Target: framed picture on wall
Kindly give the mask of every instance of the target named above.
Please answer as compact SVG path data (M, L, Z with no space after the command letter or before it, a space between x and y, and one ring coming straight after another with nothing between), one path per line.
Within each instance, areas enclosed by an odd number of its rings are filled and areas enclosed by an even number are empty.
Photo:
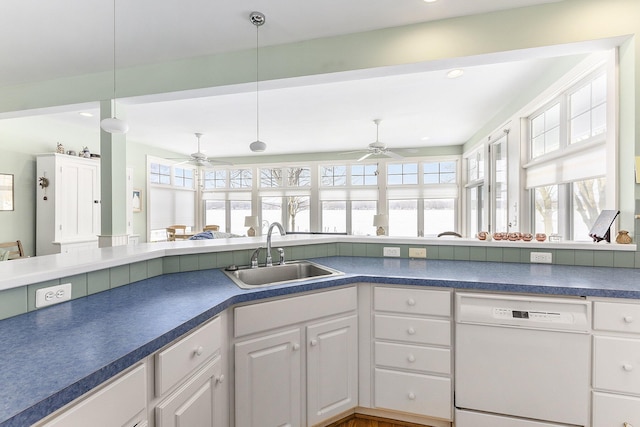
M134 189L132 193L132 208L133 212L141 212L142 210L142 190L138 189Z
M0 174L0 211L14 211L14 174Z

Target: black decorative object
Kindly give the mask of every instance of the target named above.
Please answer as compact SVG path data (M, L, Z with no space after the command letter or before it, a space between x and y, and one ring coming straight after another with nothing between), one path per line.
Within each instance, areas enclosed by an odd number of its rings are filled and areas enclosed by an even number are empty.
M588 235L593 239L594 242L599 242L603 240L610 243L611 242L610 229L613 222L620 212L617 210L603 210L595 222Z

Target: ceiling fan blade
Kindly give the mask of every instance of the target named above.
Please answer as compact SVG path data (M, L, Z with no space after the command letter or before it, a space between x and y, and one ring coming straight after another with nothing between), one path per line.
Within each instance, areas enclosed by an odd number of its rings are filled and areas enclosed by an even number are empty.
M368 153L356 160L359 162L364 160L374 154L375 153L369 152L371 153Z
M383 153L384 154L387 156L397 159L402 159L405 157L401 155L389 150L388 150Z

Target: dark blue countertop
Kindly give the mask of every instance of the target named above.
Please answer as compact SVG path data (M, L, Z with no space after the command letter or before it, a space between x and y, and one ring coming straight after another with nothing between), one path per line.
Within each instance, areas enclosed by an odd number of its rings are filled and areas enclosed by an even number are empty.
M383 283L558 295L615 297L640 299L640 269L578 267L553 265L347 257L331 257L314 260L319 263L345 272L344 276L311 280L292 285L282 285L250 290L241 290L218 269L163 275L0 321L0 427L30 425L134 364L232 305L243 302L360 282Z

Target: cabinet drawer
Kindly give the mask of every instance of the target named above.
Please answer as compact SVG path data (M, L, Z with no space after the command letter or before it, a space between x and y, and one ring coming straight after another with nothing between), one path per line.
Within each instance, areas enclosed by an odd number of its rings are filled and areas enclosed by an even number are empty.
M451 293L448 291L440 291L421 289L395 288L386 287L374 287L374 309L378 311L385 311L412 314L442 316L450 317L451 313Z
M129 425L136 425L144 420L147 400L146 390L147 382L145 365L141 365L120 377L89 397L57 416L50 422L46 423L41 427L61 427L84 426L108 427Z
M616 395L612 395L595 392L593 394L593 427L628 426L636 426L640 425L640 399L632 397Z
M451 380L447 378L418 374L376 369L375 374L375 407L429 416L450 420L452 404L451 397Z
M184 379L210 357L220 350L221 344L221 333L220 318L218 317L197 330L188 335L156 355L156 364L155 368L156 374L155 390L157 397L163 394L176 384Z
M451 328L450 321L443 320L416 318L396 316L380 315L375 315L375 339L381 339L399 341L414 343L450 346L451 340Z
M594 329L621 332L640 333L640 304L600 302L594 302Z
M399 368L411 370L449 375L451 372L451 353L449 349L439 348L422 347L400 344L377 342L375 344L375 365L393 368Z
M640 340L620 338L597 336L594 339L594 387L601 389L622 392L640 394Z
M235 337L241 336L286 326L319 318L357 310L357 292L355 287L341 289L288 298L245 306L239 307L234 310L234 318Z

